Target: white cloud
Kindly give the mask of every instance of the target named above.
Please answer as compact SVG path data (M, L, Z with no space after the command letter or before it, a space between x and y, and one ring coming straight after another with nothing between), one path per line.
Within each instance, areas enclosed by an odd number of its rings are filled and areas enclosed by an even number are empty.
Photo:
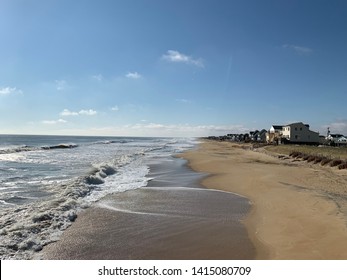
M137 72L128 72L126 75L127 78L134 79L139 79L143 77Z
M119 111L119 107L117 106L115 106L110 109L113 111Z
M62 123L67 123L67 121L63 119L60 119L56 120L46 120L42 121L43 124L47 124L52 125Z
M76 112L72 112L67 109L65 109L59 114L62 116L76 116L79 114Z
M99 82L100 82L104 79L102 75L100 74L96 74L98 75L93 75L92 78L93 79Z
M174 127L165 125L162 124L154 123L150 123L144 126L145 128L154 129L161 129L170 130Z
M62 116L74 116L85 115L92 116L97 114L97 111L93 110L94 109L85 110L81 110L78 112L74 112L67 109L65 109L59 114Z
M324 132L325 133L321 132L322 135L326 135L327 128L329 127L329 129L332 134L342 134L346 136L347 136L347 120L345 119L340 119L342 120L337 120L329 124L322 127Z
M56 88L58 91L62 91L66 89L67 85L67 82L64 80L55 80Z
M190 56L188 56L177 51L173 50L168 50L166 54L162 55L162 59L168 61L168 62L179 63L184 63L197 66L203 68L204 66L203 60L201 58L197 59L194 59Z
M3 95L8 95L18 93L16 94L21 94L23 93L22 90L20 90L15 87L11 88L13 87L2 87L4 88L0 88L0 97L1 95L5 96Z
M307 55L311 53L312 53L313 50L307 47L300 46L287 44L285 44L281 46L285 49L288 49L293 50L297 53L301 55Z
M250 128L246 128L242 125L201 125L179 124L167 124L148 122L146 120L142 120L136 124L132 124L113 126L80 128L63 128L59 130L60 134L71 135L75 135L118 136L132 136L155 137L202 137L212 135L218 136L227 134L228 133L244 133L249 132ZM46 121L47 124L53 124L58 123L57 121ZM58 132L55 127L54 133ZM47 133L47 129L45 131L41 133Z
M80 115L85 115L92 116L97 114L97 111L90 109L88 110L81 110L77 113Z
M127 134L132 135L158 136L182 137L189 136L200 137L212 135L218 136L223 135L230 133L245 133L249 131L249 128L245 128L244 126L240 125L201 125L179 124L167 124L155 123L140 123L132 125L126 125L121 129L117 129L118 131L123 130L127 132Z

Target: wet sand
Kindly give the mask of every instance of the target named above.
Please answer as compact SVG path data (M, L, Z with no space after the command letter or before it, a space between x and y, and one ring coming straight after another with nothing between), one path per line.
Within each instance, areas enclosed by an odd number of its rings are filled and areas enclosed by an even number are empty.
M292 259L296 260L309 259L315 260L322 259L330 260L347 258L347 172L305 163L283 160L267 154L261 149L253 151L232 143L212 141L204 141L197 150L187 152L182 156L189 160L190 166L198 172L206 172L212 175L201 181L204 186L237 193L245 196L251 200L252 209L245 222L250 237L255 246L257 259Z
M240 221L245 218L250 209L249 201L243 197L227 192L204 188L198 183L205 175L194 172L185 165L186 161L172 158L165 161L151 162L151 172L149 177L153 178L146 187L108 196L97 203L92 207L81 212L72 226L65 231L60 240L45 247L42 253L42 259L62 259L66 260L79 259L160 259L251 259L255 258L255 248L250 240L245 227Z

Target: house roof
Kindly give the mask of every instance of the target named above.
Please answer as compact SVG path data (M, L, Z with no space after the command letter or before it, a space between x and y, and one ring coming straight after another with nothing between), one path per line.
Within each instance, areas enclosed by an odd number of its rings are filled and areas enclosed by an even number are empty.
M309 127L309 124L305 124L302 122L298 122L294 123L291 123L284 126L300 125L303 125L307 127Z
M284 128L283 127L283 125L272 125L272 126L275 130L280 129Z
M344 137L342 134L329 134L329 136L335 138Z

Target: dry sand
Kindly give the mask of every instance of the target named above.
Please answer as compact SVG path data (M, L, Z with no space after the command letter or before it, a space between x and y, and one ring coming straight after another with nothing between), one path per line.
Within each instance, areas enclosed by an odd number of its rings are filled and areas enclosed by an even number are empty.
M242 146L227 142L205 141L197 149L183 154L183 158L188 159L190 167L197 171L211 174L202 183L205 187L232 192L243 195L250 199L252 204L252 210L244 221L250 237L256 248L257 254L257 259L347 259L347 232L346 221L347 171L339 171L288 160L282 160L261 152L261 150L253 151L241 148Z

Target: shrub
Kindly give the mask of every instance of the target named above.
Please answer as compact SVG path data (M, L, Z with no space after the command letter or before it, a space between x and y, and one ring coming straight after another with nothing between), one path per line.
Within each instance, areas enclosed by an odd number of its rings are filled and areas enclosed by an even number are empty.
M315 165L316 164L320 162L324 159L326 159L322 156L316 156L315 160L314 161Z
M310 162L314 161L316 157L317 156L308 156L307 161Z
M338 164L338 169L347 169L347 161L344 162L339 165Z
M295 151L293 151L288 155L292 157L297 157L299 154L299 152Z
M323 166L330 163L332 160L328 158L324 158L321 162L322 167Z
M306 155L303 153L299 152L297 156L295 157L298 158L304 158Z
M331 167L334 167L339 165L343 163L344 162L340 159L334 159L330 164Z
M323 158L324 159L326 158L322 156L316 156L315 161L314 159L314 163L317 163L322 162Z

